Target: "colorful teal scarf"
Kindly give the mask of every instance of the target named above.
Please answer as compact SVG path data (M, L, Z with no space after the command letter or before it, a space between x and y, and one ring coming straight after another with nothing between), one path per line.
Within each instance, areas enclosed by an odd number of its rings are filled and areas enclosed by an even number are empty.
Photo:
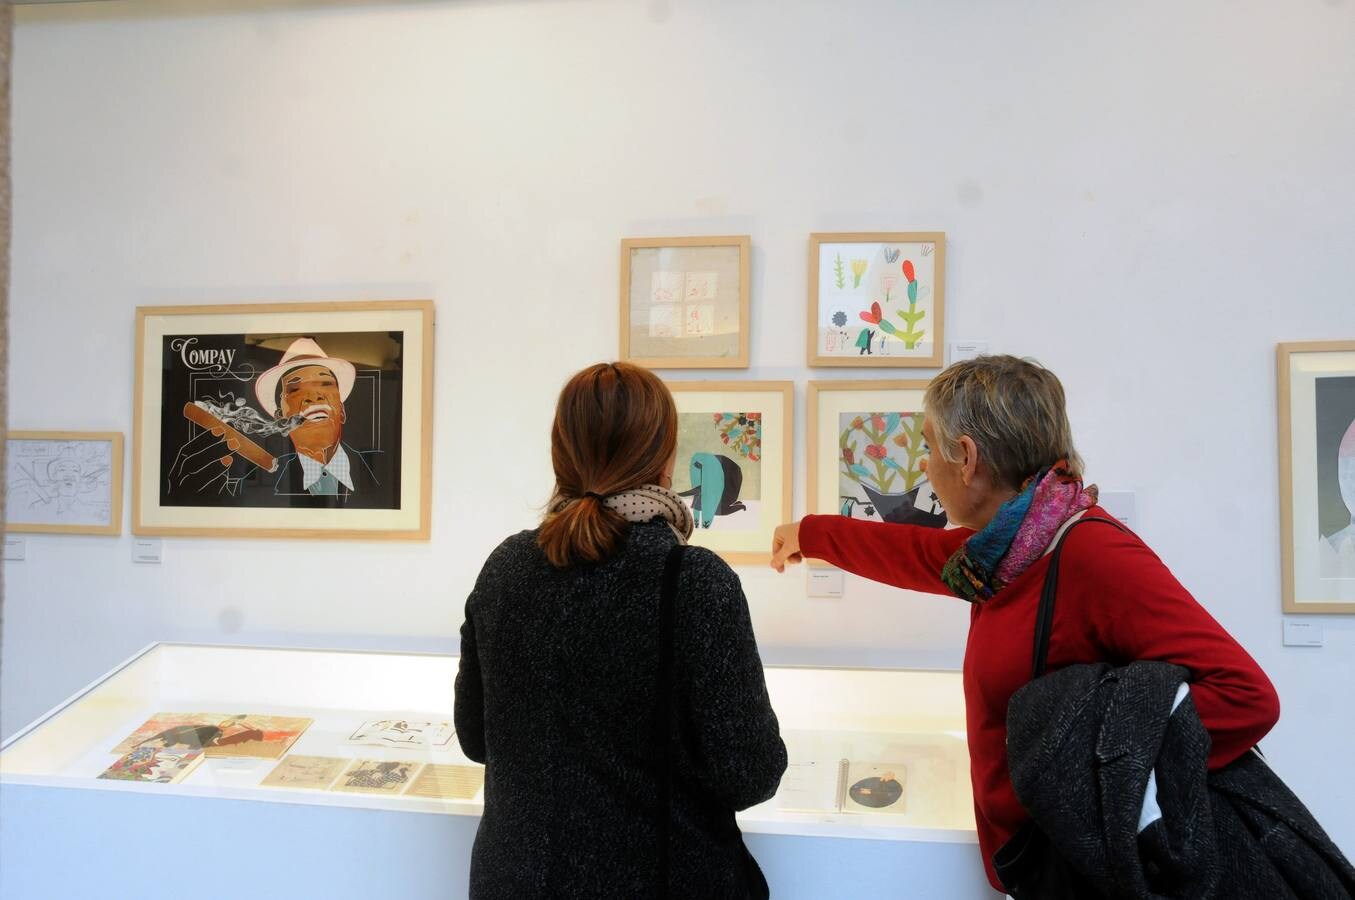
M984 602L1009 584L1045 552L1060 527L1072 516L1095 505L1099 494L1095 484L1084 488L1081 479L1069 472L1067 461L1063 460L1026 480L1017 496L1003 504L989 524L974 534L952 555L943 568L941 578L958 596L971 602Z

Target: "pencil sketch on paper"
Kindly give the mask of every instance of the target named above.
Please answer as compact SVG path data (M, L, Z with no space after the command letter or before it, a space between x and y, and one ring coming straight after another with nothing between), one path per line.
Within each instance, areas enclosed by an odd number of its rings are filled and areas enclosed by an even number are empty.
M4 491L8 521L34 525L73 526L107 526L111 522L114 478L118 473L113 472L113 442L105 440L59 440L10 438L8 442Z
M688 302L714 301L718 293L719 273L714 271L691 271L686 273L685 298Z
M449 744L454 734L454 725L447 721L422 721L398 719L365 721L348 739L349 744L366 745L441 748Z
M678 271L659 270L652 273L651 278L651 303L672 303L680 301L683 297L685 288L685 273Z

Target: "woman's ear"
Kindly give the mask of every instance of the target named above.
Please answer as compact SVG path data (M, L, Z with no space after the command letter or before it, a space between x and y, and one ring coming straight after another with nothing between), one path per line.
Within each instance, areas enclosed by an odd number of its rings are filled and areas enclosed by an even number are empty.
M979 458L977 446L973 439L965 434L958 438L957 444L961 451L961 458L960 462L962 482L966 487L971 486L978 469Z

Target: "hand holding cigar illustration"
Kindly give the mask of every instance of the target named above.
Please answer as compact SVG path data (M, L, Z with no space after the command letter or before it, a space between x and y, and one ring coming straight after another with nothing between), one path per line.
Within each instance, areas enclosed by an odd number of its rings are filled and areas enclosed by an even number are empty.
M222 410L207 400L185 403L183 415L203 430L180 448L177 458L167 473L171 492L236 494L241 480L257 467L271 473L277 469L277 460L260 445L215 414Z

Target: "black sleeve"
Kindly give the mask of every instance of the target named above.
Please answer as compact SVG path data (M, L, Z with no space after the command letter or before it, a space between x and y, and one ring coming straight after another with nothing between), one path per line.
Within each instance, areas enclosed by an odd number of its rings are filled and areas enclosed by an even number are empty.
M737 575L721 560L704 549L687 550L681 577L676 617L678 632L676 641L687 683L685 715L691 727L694 771L701 784L718 799L739 811L773 797L787 764L787 754L771 704L745 598Z
M484 703L483 686L477 648L473 610L479 585L466 602L464 621L460 631L461 639L459 667L454 689L454 720L457 738L464 753L473 761L484 763L486 756L484 732Z

